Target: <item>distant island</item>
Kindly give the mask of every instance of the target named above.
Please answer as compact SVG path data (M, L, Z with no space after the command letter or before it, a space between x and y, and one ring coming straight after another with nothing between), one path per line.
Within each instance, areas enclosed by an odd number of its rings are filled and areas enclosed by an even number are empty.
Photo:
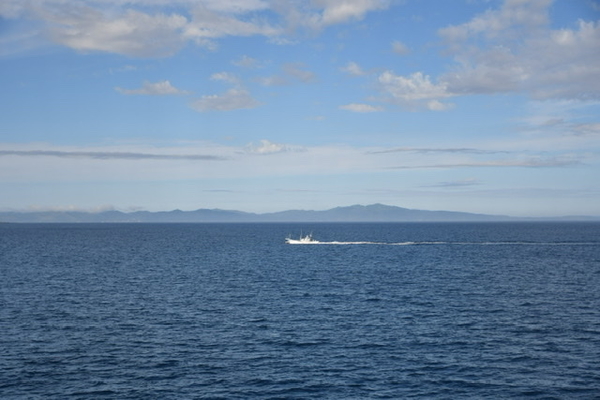
M539 221L600 221L600 217L586 216L570 216L550 218L522 218L499 215L478 214L462 212L418 210L380 204L356 205L342 207L338 207L323 211L305 210L291 210L272 213L258 214L232 210L212 209L200 209L192 211L184 211L178 210L157 212L139 211L133 212L109 211L100 212L60 211L16 212L0 212L0 222L21 223L216 223L301 222L457 222Z

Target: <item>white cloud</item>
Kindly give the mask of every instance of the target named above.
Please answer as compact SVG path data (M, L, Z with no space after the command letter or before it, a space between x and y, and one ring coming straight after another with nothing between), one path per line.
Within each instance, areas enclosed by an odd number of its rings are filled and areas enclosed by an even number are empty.
M439 81L447 85L448 91L454 94L472 94L510 92L521 92L537 99L564 99L593 100L600 99L600 26L598 22L580 20L576 29L551 29L547 12L552 1L546 0L527 1L507 0L500 9L488 11L466 23L441 29L439 33L446 42L457 63L455 69L439 77Z
M389 0L299 0L295 1L273 1L273 10L283 16L288 31L300 28L316 31L322 30L328 26L362 20L368 12L386 9L391 4Z
M319 27L323 27L334 24L345 23L349 21L363 19L366 13L376 10L380 10L388 7L389 2L382 0L313 0L312 3L318 7L323 7L322 13L315 15L311 18L311 25Z
M127 95L184 95L190 93L187 91L178 89L172 85L168 80L152 83L145 80L141 88L137 89L126 89L117 87L114 89L121 93Z
M215 73L211 75L210 79L213 80L218 80L226 82L235 85L239 85L240 81L238 77L230 73L226 72L218 72L220 73Z
M163 14L151 15L130 9L119 15L111 15L100 10L84 6L67 5L50 10L41 10L40 12L44 20L50 24L50 34L52 39L58 43L82 52L99 51L116 53L138 57L165 57L174 54L183 46L184 42L180 32L188 23L186 17L176 14L167 15Z
M246 68L259 68L262 64L257 60L253 58L246 55L244 55L239 58L233 61L232 64L239 67Z
M270 25L269 23L259 19L255 21L248 21L241 19L239 15L216 11L200 5L192 10L192 18L190 23L186 26L183 37L195 40L201 44L208 39L213 39L228 36L249 36L258 35L270 37L282 34L284 32L280 28Z
M501 8L497 10L490 9L484 13L473 18L468 22L460 25L450 26L440 30L440 34L449 41L461 42L475 36L481 35L488 39L498 39L502 40L511 39L517 39L547 25L549 21L548 14L548 8L551 4L553 0L505 0Z
M386 8L389 4L389 0L314 0L310 1L246 0L92 0L84 2L77 0L5 0L0 3L0 15L5 18L26 18L39 24L39 32L50 32L50 38L56 43L84 52L96 51L116 53L136 57L166 57L174 54L190 41L204 47L215 48L217 39L229 36L263 36L273 43L292 43L290 39L285 37L299 27L317 31L332 25L345 23L362 19L369 12Z
M226 72L219 72L211 75L210 79L225 82L234 86L222 94L205 95L194 101L190 104L191 108L199 112L216 111L229 111L243 109L251 109L259 106L260 102L253 98L248 90L244 88L241 80L236 75Z
M274 76L265 77L261 77L256 79L261 85L266 86L281 86L289 84L289 81L284 78L283 76L277 75L272 75Z
M379 81L387 92L395 98L408 101L448 97L449 95L444 84L435 84L431 82L430 77L420 72L414 73L407 77L396 75L390 71L386 71L379 76Z
M435 111L445 111L454 108L454 104L450 103L443 103L436 99L433 99L426 102L426 107L428 110Z
M215 111L228 111L242 109L250 109L258 107L261 104L257 100L253 98L247 90L240 88L232 88L222 94L214 95L206 95L195 101L190 105L193 109L200 112Z
M302 149L301 147L288 145L279 143L275 143L265 139L260 140L260 144L257 145L253 143L248 144L245 149L248 153L264 155L267 154L272 154L284 152L295 151L301 151Z
M350 103L352 104L343 105L339 107L340 109L359 113L368 113L382 111L383 109L382 107L374 106L368 104Z
M283 69L286 74L304 83L313 83L316 79L316 75L312 72L306 69L306 67L301 63L290 63L284 65Z
M355 62L349 62L345 67L341 68L341 71L349 74L355 76L359 76L364 75L367 73Z
M375 0L347 0L343 1L333 0L315 0L314 4L324 5L321 23L326 26L328 25L337 24L357 19L362 19L367 12L375 10L379 10L387 7L387 1Z
M280 86L292 84L295 81L299 81L303 83L314 83L317 79L316 75L312 72L306 69L303 63L289 63L282 66L283 73L281 74L258 78L255 80L264 86Z
M271 37L273 38L269 38L268 43L274 44L280 46L289 46L298 44L298 41L283 37Z
M425 107L430 110L440 111L452 106L439 101L443 99L453 95L447 91L447 86L443 83L432 83L430 77L420 72L414 73L408 76L395 75L392 71L387 71L378 76L378 82L386 101L406 107L416 109Z
M203 4L209 9L216 11L229 13L242 14L248 12L252 12L267 9L269 6L267 1L261 0L203 0ZM168 0L166 3L168 4Z
M600 21L594 22L580 20L574 29L554 29L550 27L548 12L551 0L506 0L499 9L491 9L463 24L446 27L438 32L444 40L455 63L453 68L433 79L419 71L408 75L397 75L390 70L378 75L379 90L384 96L382 100L413 110L425 109L435 111L446 110L454 106L443 100L452 97L476 94L522 93L539 100L555 99L564 100L593 101L600 99ZM401 53L406 50L402 43L394 42L393 46ZM361 71L350 65L345 68L345 72Z
M403 43L399 41L395 40L397 41L392 42L392 51L397 54L400 55L405 55L409 53L410 51L408 47Z

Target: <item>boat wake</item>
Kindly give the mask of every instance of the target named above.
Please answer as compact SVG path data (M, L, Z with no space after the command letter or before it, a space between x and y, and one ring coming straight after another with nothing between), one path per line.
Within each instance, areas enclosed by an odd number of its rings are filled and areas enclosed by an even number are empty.
M447 244L452 244L447 242L383 242L361 241L318 241L313 239L309 241L307 240L302 240L286 239L286 243L291 244L302 244L335 245L378 245L399 246L422 245Z
M284 240L288 244L315 245L315 244L326 245L413 245L418 243L416 242L410 242L388 243L382 242L360 241L319 241L313 238L312 234L309 234L305 236L300 235L299 239L293 239L289 236ZM430 242L430 244L434 244L436 242ZM423 245L426 242L422 242Z
M286 238L286 244L319 245L372 245L395 246L433 246L437 245L458 246L539 246L563 246L576 245L580 246L593 245L599 245L595 242L525 242L521 241L509 242L505 241L499 242L464 242L442 241L417 241L395 242L352 241L320 241L313 239L311 235L297 239Z

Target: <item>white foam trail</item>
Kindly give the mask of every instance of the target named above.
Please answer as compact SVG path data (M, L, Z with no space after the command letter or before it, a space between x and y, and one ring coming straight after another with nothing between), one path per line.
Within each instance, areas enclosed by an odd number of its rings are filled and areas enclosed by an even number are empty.
M381 242L359 241L311 241L309 242L293 242L288 244L314 245L414 245L420 243L414 242L401 242L395 243ZM435 243L434 241L430 243Z
M360 241L312 241L310 242L295 242L289 244L316 245L376 245L399 246L443 245L452 245L456 246L471 245L479 245L483 246L494 245L503 245L542 246L557 246L580 245L600 245L599 243L591 242L467 242L427 241L416 242L412 241L402 242L382 242Z

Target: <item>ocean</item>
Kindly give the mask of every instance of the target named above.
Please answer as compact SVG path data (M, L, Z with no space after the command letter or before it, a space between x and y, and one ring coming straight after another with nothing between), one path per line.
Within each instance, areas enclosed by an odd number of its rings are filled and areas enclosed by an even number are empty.
M600 223L521 223L299 224L0 224L0 399L472 399L600 399ZM285 245L285 237L311 233L321 245Z

